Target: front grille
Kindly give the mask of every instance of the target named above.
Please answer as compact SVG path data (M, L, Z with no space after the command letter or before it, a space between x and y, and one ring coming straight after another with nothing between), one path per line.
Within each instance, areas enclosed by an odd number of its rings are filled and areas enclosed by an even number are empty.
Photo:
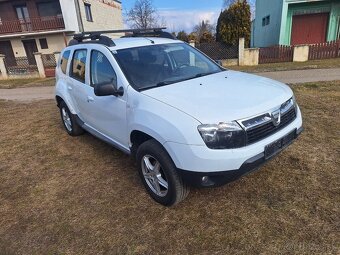
M296 114L295 107L292 107L292 108L281 116L281 121L279 125L278 126L274 126L273 122L271 121L262 125L258 127L253 128L246 131L247 137L247 143L248 145L254 143L263 139L269 136L282 129L288 125L295 120L296 116Z

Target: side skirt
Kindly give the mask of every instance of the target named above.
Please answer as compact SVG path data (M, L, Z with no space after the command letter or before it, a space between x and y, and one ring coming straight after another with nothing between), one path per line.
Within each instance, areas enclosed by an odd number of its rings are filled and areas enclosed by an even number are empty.
M79 115L75 115L76 117L77 123L85 130L94 136L108 144L125 153L129 155L131 154L131 150L118 143L113 140L107 136L89 126L81 120L78 116Z

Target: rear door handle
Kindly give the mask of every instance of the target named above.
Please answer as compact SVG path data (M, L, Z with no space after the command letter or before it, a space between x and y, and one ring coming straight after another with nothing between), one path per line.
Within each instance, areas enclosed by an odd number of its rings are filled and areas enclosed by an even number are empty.
M94 98L89 96L87 98L87 102L90 103L90 102L94 102Z
M70 90L71 92L72 88L71 86L70 86L68 86L68 90Z

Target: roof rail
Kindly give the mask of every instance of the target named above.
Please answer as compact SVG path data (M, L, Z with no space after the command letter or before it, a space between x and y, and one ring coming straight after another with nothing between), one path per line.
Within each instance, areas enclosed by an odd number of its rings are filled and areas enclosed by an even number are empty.
M68 46L76 45L83 43L96 43L105 45L109 47L116 46L112 39L107 36L105 36L102 34L126 33L126 35L121 37L159 37L163 38L176 39L171 33L163 31L165 27L160 28L137 29L110 30L86 32L83 32L78 34L74 34L73 39L69 42Z

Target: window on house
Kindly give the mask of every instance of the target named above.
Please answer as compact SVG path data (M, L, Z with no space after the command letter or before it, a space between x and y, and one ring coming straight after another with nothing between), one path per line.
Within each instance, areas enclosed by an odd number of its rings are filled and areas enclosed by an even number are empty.
M85 76L86 64L87 50L76 50L73 55L72 68L71 77L83 83L85 83Z
M93 19L91 9L91 5L86 3L84 4L85 8L85 12L87 21L93 22Z
M61 7L60 6L59 1L45 1L43 2L38 2L37 4L37 8L40 16L42 17L57 16L62 15Z
M39 39L39 41L41 49L48 49L48 45L47 40L46 38L43 38Z
M270 15L267 16L262 19L262 26L266 26L270 24Z
M62 56L61 60L60 61L60 66L63 73L66 74L67 66L69 60L70 52L71 51L65 51Z

